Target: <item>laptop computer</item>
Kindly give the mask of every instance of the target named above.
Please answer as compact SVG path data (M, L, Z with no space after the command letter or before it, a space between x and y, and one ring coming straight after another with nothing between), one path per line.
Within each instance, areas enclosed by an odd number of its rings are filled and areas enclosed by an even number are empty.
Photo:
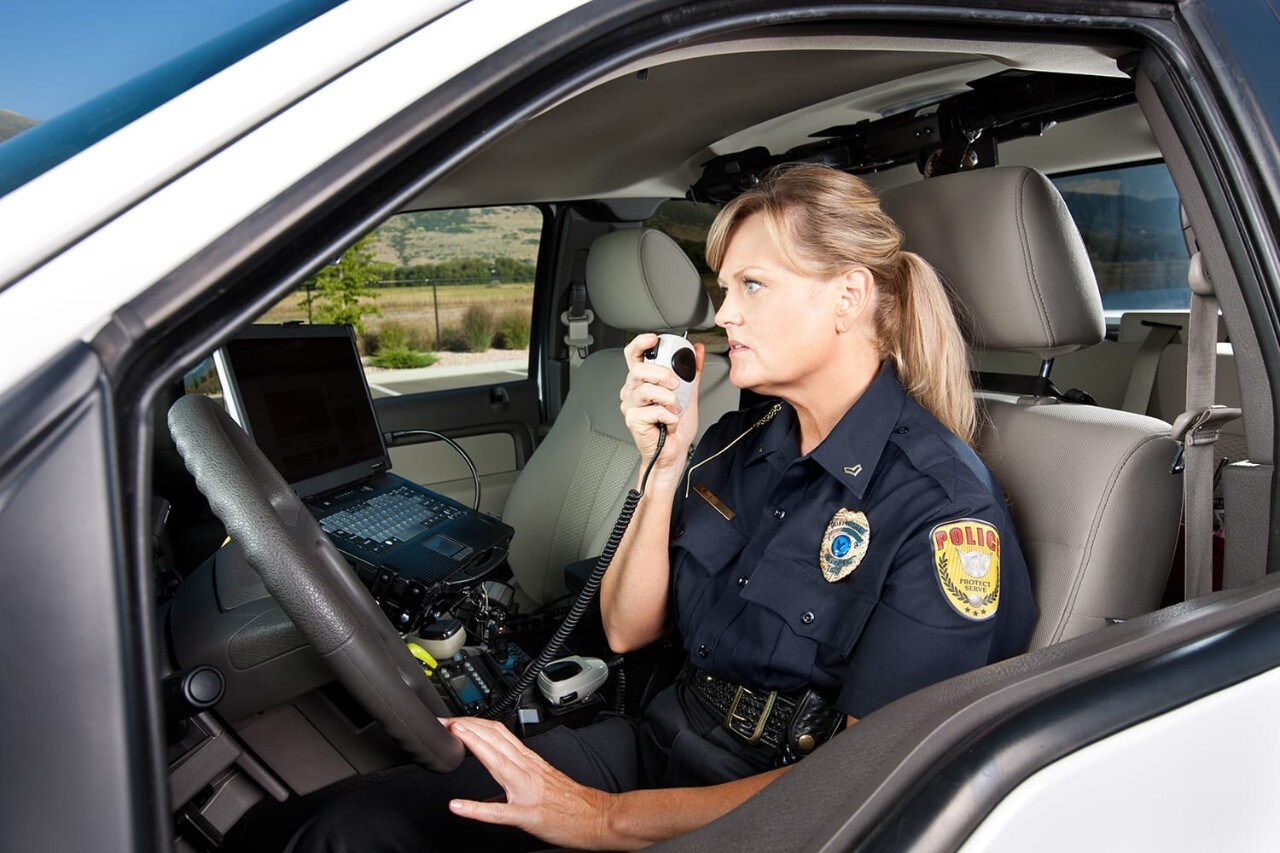
M473 581L501 563L514 529L494 518L394 474L350 326L288 324L282 326L252 325L219 352L218 363L230 412L299 495L338 548L351 559L376 598L392 597L399 611L402 598L421 598L429 585L456 586Z

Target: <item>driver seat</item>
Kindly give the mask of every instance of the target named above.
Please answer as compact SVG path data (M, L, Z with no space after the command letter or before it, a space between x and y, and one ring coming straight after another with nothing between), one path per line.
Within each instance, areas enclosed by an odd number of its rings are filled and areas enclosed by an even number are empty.
M629 489L636 485L640 459L621 412L619 393L629 369L622 349L602 349L592 354L579 365L557 419L516 480L503 512L503 520L515 529L508 556L520 612L527 613L567 598L565 566L600 555ZM604 323L616 329L680 333L714 326L714 312L697 270L677 244L663 233L649 229L625 229L604 234L593 242L586 265L586 285L593 310ZM707 354L699 391L699 435L724 413L738 408L738 390L728 382L728 362L723 356Z
M1143 415L1062 401L1045 393L979 391L978 451L1002 484L1027 562L1040 615L1030 648L1046 646L1158 608L1170 571L1181 515L1181 477L1169 471L1177 449L1167 422ZM923 256L940 272L971 322L971 344L979 349L1036 354L1048 367L1054 357L1099 343L1105 331L1100 294L1082 239L1056 187L1042 174L1024 167L996 167L938 177L885 192L882 205L905 232L905 247Z

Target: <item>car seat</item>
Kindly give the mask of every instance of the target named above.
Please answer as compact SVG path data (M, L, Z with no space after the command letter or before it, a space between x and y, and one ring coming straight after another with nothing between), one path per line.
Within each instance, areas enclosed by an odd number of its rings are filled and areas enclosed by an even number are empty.
M1170 425L1156 418L1089 405L1064 402L1046 393L980 391L978 451L1002 484L1029 568L1040 616L1030 644L1033 649L1073 637L1120 619L1158 609L1169 573L1181 515L1181 476L1170 472L1178 445L1169 437ZM929 260L947 281L970 327L970 344L983 350L1034 353L1049 370L1053 357L1098 343L1105 333L1100 295L1084 245L1058 190L1042 174L1024 167L1000 167L952 174L893 189L883 196L884 207L905 232L905 246Z
M628 370L622 349L604 349L591 354L578 367L559 415L514 484L502 516L515 530L508 558L516 588L515 599L522 613L553 604L567 596L564 566L600 554L628 490L637 483L639 456L620 410L620 391ZM593 243L587 259L586 285L593 310L604 323L619 330L677 332L712 327L715 315L696 269L676 243L660 232L648 229L625 229L603 235ZM699 391L699 435L724 413L738 407L738 390L728 383L728 362L723 356L707 355Z

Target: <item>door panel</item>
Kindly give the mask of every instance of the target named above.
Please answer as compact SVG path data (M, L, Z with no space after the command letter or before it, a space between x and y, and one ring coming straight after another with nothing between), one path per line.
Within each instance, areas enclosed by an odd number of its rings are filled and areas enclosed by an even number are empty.
M404 430L424 429L444 433L459 443L471 457L481 478L481 510L500 514L516 477L533 451L540 410L535 382L528 380L500 385L375 399L375 408L384 434ZM450 445L428 437L407 437L398 441L422 442L395 447L392 451L393 472L468 504L472 504L473 486L467 465Z
M143 661L130 630L146 632L145 621L128 614L128 582L116 509L119 501L107 390L97 358L84 345L78 345L0 400L0 540L4 545L5 592L0 597L0 639L8 652L0 657L0 675L5 699L0 704L0 750L8 783L0 803L0 850L147 850L145 769L149 766L139 671ZM49 804L63 804L56 817Z
M456 450L443 442L434 442L397 447L390 451L395 474L422 484L470 506L474 495L473 479L469 468ZM481 510L500 515L519 470L516 438L508 433L490 433L456 440L474 462L481 481Z

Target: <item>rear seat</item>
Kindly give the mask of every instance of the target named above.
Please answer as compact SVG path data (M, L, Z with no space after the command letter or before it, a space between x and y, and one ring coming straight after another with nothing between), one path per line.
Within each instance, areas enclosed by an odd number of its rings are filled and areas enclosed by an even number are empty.
M1061 391L1077 388L1088 393L1103 407L1121 409L1135 377L1135 367L1152 323L1180 326L1181 330L1161 351L1147 406L1141 413L1172 423L1185 409L1187 347L1185 341L1190 312L1182 311L1126 312L1122 317L1115 340L1105 340L1096 345L1055 359L1050 377ZM1241 401L1233 350L1222 327L1219 334L1217 361L1217 402L1239 408ZM1041 367L1037 358L1026 354L1005 352L974 352L974 366L977 371L1035 375ZM1238 461L1247 458L1243 418L1223 426L1215 452L1218 457Z

